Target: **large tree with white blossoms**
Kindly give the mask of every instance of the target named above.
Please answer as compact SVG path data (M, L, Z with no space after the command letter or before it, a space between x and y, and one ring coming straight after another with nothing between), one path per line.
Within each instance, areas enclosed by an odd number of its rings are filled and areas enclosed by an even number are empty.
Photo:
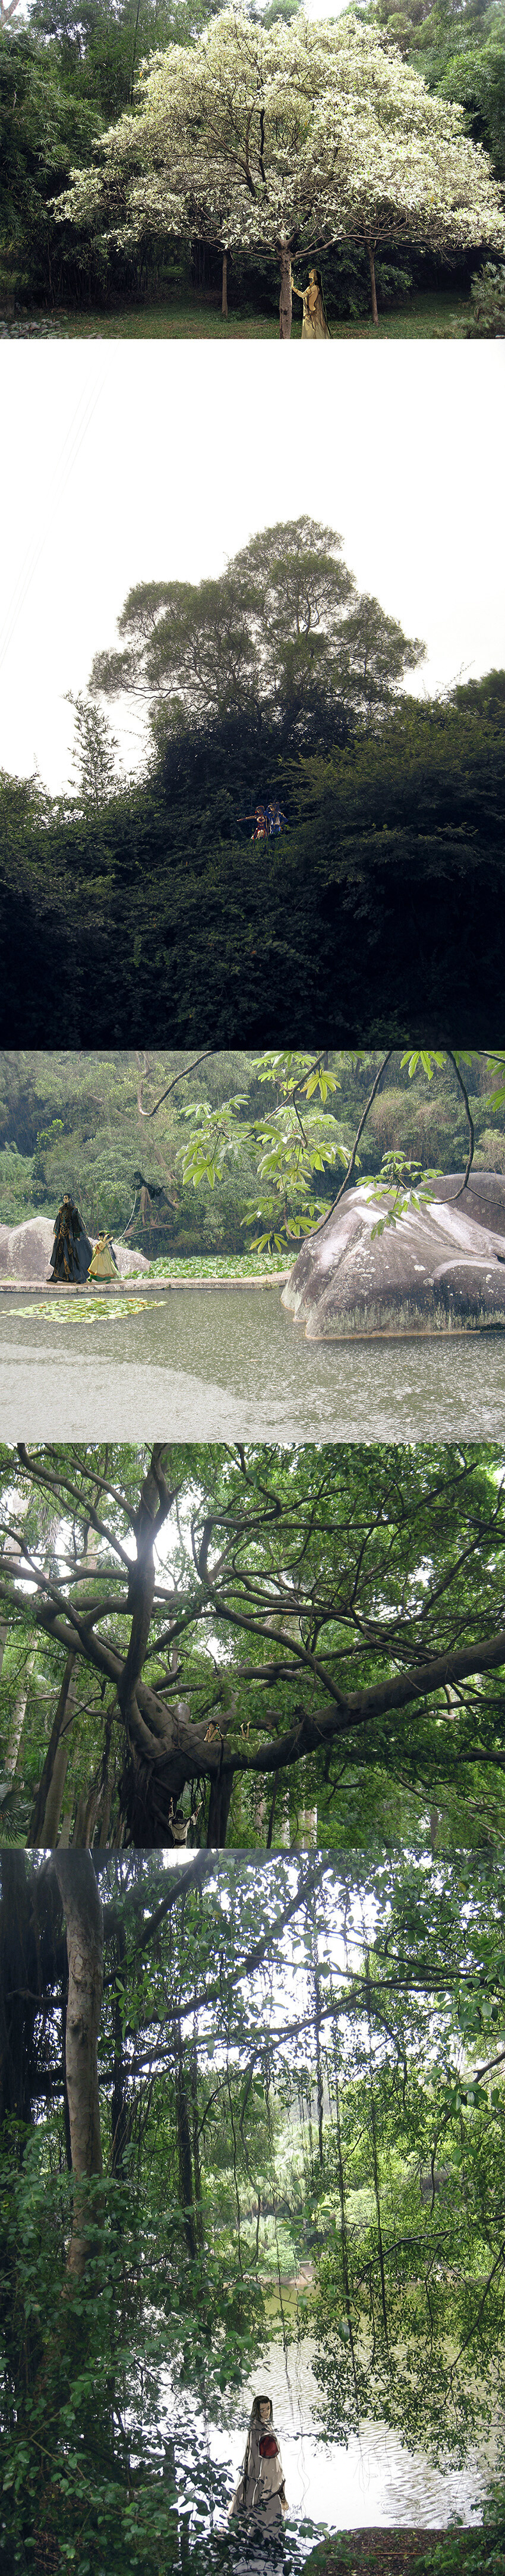
M154 234L196 235L227 248L264 252L267 246L280 264L280 334L291 336L291 262L343 240L364 243L369 255L373 318L377 319L374 254L382 243L419 243L441 253L458 248L502 246L505 240L503 202L484 152L462 133L463 109L431 93L382 30L346 14L335 22L309 23L301 13L291 24L266 27L252 23L242 8L221 12L192 49L172 47L142 68L135 113L125 115L102 140L100 169L73 173L74 185L61 202L60 213L129 245Z

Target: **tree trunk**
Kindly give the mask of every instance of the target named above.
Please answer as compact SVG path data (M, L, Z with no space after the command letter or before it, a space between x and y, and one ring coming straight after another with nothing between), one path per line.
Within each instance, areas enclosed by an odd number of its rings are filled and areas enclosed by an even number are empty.
M60 1694L45 1761L31 1816L27 1840L29 1847L46 1849L54 1847L60 1818L62 1798L70 1747L70 1734L74 1703L74 1691L71 1687L76 1657L72 1650L67 1655Z
M300 1810L299 1823L298 1843L301 1850L309 1850L317 1847L317 1808Z
M180 2023L177 2030L177 2056L175 2072L175 2097L177 2140L179 2197L182 2221L189 2257L193 2263L197 2256L197 2229L194 2202L194 2186L191 2144L191 2106L186 2083L184 2053Z
M65 1916L68 1960L68 1996L66 2026L66 2078L69 2112L72 2165L75 2182L102 2174L102 2160L98 2084L97 2045L103 1987L103 1938L102 1911L91 1854L57 1851L53 1862ZM86 2267L86 2201L76 2188L72 2232L66 2268L75 2277L81 2277Z
M222 304L221 309L223 318L228 318L227 283L227 268L228 254L224 250L222 262Z
M370 241L369 240L367 245L368 251L370 271L372 308L372 317L374 325L378 325L378 313L376 293L375 271L374 258L374 252Z
M211 1780L209 1803L209 1810L207 1834L207 1848L224 1848L226 1844L227 1829L233 1782L233 1774L231 1768L225 1773L220 1772Z
M28 1696L28 1684L35 1664L35 1647L28 1656L26 1668L26 1686L22 1687L16 1699L11 1728L8 1747L5 1758L5 1769L6 1775L13 1776L16 1769L23 1728Z
M10 2114L28 2124L32 2115L33 2039L37 2008L35 1993L31 2002L21 1999L34 1975L33 1942L31 1932L31 1895L24 1852L6 1850L1 1855L0 1930L0 2122Z
M279 252L281 276L280 299L279 304L280 326L280 334L281 340L289 340L291 336L292 314L291 265L290 252L283 244Z
M124 2050L123 2009L120 1994L116 1988L113 2006L113 2036L114 2046L111 2112L111 2171L114 2176L121 2171L123 2155L128 2136L127 2079ZM124 1922L119 1922L115 1935L115 1962L119 1977L123 1980L126 1952L126 1940Z

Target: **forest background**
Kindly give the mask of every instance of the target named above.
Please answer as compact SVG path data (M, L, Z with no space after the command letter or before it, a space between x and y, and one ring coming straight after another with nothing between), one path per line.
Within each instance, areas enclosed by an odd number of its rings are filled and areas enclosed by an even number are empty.
M234 1045L239 1030L250 1045L320 1042L321 1028L337 1045L400 1041L406 1024L437 1045L442 1024L456 1045L500 1042L503 981L503 671L457 682L442 701L395 694L408 643L375 601L358 602L359 616L367 615L366 686L351 672L327 703L302 640L297 660L288 628L279 646L282 710L235 708L237 673L224 672L213 629L222 634L229 614L225 580L202 588L208 711L179 698L167 712L163 681L153 712L158 731L144 776L118 784L108 717L96 700L82 700L75 793L51 799L38 780L0 776L0 926L4 964L0 1032L12 1044L42 1047L51 993L64 992L65 1035L77 1047L144 1040L146 1025L161 1047L169 1024L175 1043ZM279 799L288 821L279 839L253 843L250 816L259 796ZM167 585L147 584L133 597L132 616L152 620L151 599L164 599ZM113 670L127 655L97 656L100 686L106 660ZM300 530L275 531L288 548ZM192 657L193 595L187 609Z
M279 1856L261 1867L243 1855L198 1854L186 1865L139 1853L102 1859L60 1851L53 1857L2 1854L0 1877L0 2231L2 2251L0 2310L0 2560L9 2570L123 2570L216 2572L234 2565L233 2534L225 2526L251 2390L275 2338L296 2385L297 2354L311 2337L323 2435L344 2443L371 2416L436 2462L484 2464L490 2440L498 2493L485 2530L419 2538L422 2566L450 2576L464 2568L501 2570L503 2523L503 1877L485 1864L351 1863L347 1855ZM283 2568L353 2566L356 2555L322 2540L309 2493L307 2518L283 2532ZM228 2430L229 2459L221 2465L214 2429Z
M65 1189L76 1199L90 1234L106 1229L123 1236L160 1270L172 1263L235 1267L248 1253L269 1202L277 1224L289 1218L293 1251L284 1231L283 1254L292 1258L312 1206L312 1223L334 1201L374 1083L379 1082L360 1137L355 1178L377 1177L388 1154L423 1170L464 1171L469 1143L468 1115L455 1064L441 1053L424 1061L407 1049L393 1049L386 1062L379 1048L366 1052L331 1050L312 1065L310 1054L209 1051L203 1057L172 1049L82 1053L63 1048L43 1053L0 1052L0 1223L11 1227L39 1214L53 1218ZM505 1171L505 1107L499 1058L474 1052L460 1060L475 1136L474 1168ZM309 1146L304 1156L300 1114ZM279 1247L271 1255L279 1267Z

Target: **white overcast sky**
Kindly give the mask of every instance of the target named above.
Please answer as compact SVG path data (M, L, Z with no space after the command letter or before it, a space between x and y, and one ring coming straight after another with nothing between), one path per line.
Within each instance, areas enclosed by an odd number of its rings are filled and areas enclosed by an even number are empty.
M4 439L0 715L0 766L23 776L37 768L53 793L67 785L74 718L63 693L85 688L95 650L114 642L117 617L130 586L146 579L198 579L215 574L255 530L306 513L341 532L346 561L357 579L409 633L425 638L429 659L414 685L430 691L505 663L504 488L500 465L505 360L501 343L340 342L308 354L303 344L137 342L4 343L0 348L0 392ZM125 758L132 768L138 755L134 709Z

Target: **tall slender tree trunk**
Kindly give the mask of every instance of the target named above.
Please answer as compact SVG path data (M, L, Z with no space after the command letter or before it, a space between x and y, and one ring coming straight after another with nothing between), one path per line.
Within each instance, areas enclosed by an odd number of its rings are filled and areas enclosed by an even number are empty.
M197 2254L197 2229L194 2202L194 2183L191 2134L192 2122L192 2107L186 2079L185 2059L181 2027L177 2024L177 2052L175 2074L175 2099L177 2138L179 2197L183 2227L190 2261L195 2261Z
M120 2172L128 2133L127 2096L127 2082L125 2062L123 2025L123 2010L119 1992L115 1990L113 2012L113 2034L114 2046L111 2112L111 2170L114 2175ZM123 1977L126 1952L126 1940L124 1923L120 1922L115 1933L115 1959L119 1976Z
M378 325L378 312L376 292L375 270L374 259L374 251L371 242L367 242L370 271L372 310L372 317L374 325Z
M68 1959L68 1997L66 2023L66 2079L69 2113L72 2168L76 2184L72 2232L66 2268L73 2277L81 2277L86 2267L86 2201L77 2188L80 2181L102 2174L102 2160L98 2080L97 2047L103 1987L103 1938L102 1909L90 1852L55 1852L54 1867L65 1915Z
M45 1761L31 1816L27 1842L33 1848L54 1849L60 1819L62 1800L70 1748L70 1738L75 1696L74 1666L77 1659L72 1649L67 1656L60 1693Z
M227 283L227 272L228 254L226 250L223 252L222 265L222 303L221 310L223 318L228 318Z
M22 1851L5 1849L1 1855L0 1920L0 2123L8 2113L29 2124L32 2115L33 2039L37 2008L31 1894L26 1857Z
M281 340L289 340L291 336L292 314L291 265L290 252L283 243L279 252L281 279L279 307L280 325L280 334Z
M15 1773L21 1741L28 1697L28 1686L35 1662L35 1647L27 1658L26 1671L26 1683L21 1688L16 1698L7 1750L5 1758L5 1773L12 1777Z
M212 1777L210 1789L207 1835L207 1848L224 1848L226 1844L228 1822L233 1783L233 1775L230 1769L223 1774L221 1771Z

